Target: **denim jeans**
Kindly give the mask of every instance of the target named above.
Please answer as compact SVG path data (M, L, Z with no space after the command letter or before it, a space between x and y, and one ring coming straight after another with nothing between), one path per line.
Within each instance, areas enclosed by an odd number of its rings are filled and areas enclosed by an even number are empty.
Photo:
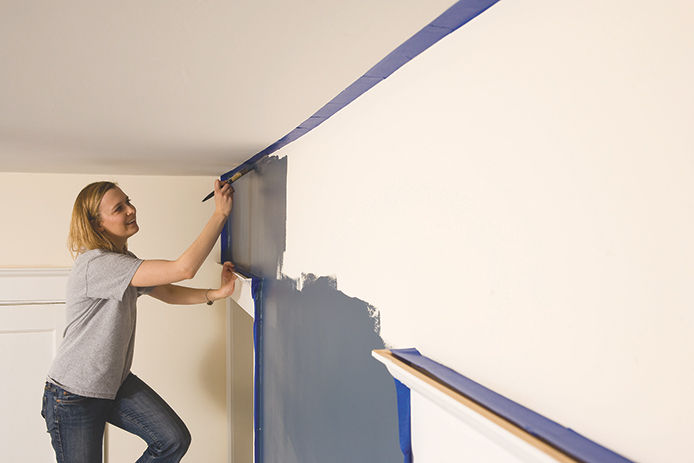
M191 439L190 433L183 422L165 401L153 390L137 377L131 373L121 386L114 400L83 397L69 392L47 381L44 392L42 410L58 463L101 463L104 427L107 422L141 437L149 445L136 463L172 463L179 462L188 449Z

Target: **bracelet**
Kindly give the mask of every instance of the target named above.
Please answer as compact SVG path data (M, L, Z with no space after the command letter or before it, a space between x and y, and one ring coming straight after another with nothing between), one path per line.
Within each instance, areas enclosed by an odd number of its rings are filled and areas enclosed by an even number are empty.
M208 305L212 305L213 303L213 301L208 298L208 294L211 289L208 289L205 293L205 300L207 301L206 304Z

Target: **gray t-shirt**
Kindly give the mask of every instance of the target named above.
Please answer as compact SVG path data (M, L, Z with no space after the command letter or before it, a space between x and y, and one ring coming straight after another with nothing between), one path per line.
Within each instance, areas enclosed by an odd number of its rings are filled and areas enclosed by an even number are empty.
M123 254L96 249L79 254L68 278L66 298L66 326L62 341L48 374L48 380L72 393L88 397L114 399L119 388L129 373L133 357L137 310L136 305L137 297L148 292L152 288L137 288L130 285L133 276L143 261L130 252Z

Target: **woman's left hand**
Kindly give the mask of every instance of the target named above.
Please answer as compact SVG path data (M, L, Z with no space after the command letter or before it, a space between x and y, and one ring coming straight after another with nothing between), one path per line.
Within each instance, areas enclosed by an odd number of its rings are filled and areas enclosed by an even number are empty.
M222 296L225 297L231 296L234 291L235 287L236 275L234 272L234 265L228 261L223 264L221 275L221 282L220 291Z

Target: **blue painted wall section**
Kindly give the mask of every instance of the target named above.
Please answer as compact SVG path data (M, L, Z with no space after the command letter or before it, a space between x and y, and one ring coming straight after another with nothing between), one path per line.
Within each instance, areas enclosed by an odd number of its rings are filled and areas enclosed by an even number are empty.
M386 78L409 61L443 38L482 13L500 0L461 0L454 4L438 17L394 50L307 119L290 132L234 169L222 175L220 179L225 180L232 177L235 173L247 171L253 169L257 162L299 138L315 128L343 108Z
M232 214L223 231L222 238L222 261L231 260L242 274L254 276L252 289L255 305L253 332L254 344L254 404L255 462L278 461L271 455L267 461L265 455L265 404L268 398L265 389L266 363L274 357L266 355L265 331L264 327L266 294L274 279L285 248L286 198L286 159L281 160L266 158L255 164L254 171L236 181L234 185L235 190Z
M422 355L415 349L395 349L391 350L394 356L456 390L496 414L513 423L527 432L580 461L588 462L613 463L630 463L631 461L622 456L539 414L475 382L453 370ZM400 425L408 426L409 432L409 419L405 424L401 416ZM404 401L404 392L399 390L398 402L400 402L402 393Z
M270 157L260 161L252 172L235 182L234 208L223 239L223 259L233 261L241 271L262 278L262 296L256 306L255 338L256 342L256 462L308 463L317 462L346 463L355 461L392 463L402 461L398 449L396 396L391 378L370 355L370 350L385 347L377 332L378 319L373 317L374 309L367 303L337 291L335 279L307 275L300 289L297 281L277 275L285 244L287 158L279 159ZM319 218L322 211L315 211Z

